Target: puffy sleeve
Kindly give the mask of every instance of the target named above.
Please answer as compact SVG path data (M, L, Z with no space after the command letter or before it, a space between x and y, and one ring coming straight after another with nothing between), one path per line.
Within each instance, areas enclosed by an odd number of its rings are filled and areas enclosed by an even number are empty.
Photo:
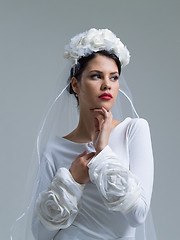
M41 240L39 239L47 240L51 240L56 234L60 229L64 229L71 225L75 218L79 210L80 206L80 201L83 191L85 185L77 183L73 178L71 174L67 168L59 168L56 173L54 168L45 157L42 161L40 171L40 179L36 195L36 200L34 210L34 214L32 224L32 230L36 240Z
M129 169L124 163L128 161L121 156L117 156L108 145L98 154L94 156L88 165L90 178L93 183L95 183L102 197L105 204L110 210L122 212L131 226L135 227L144 222L148 212L150 205L153 183L154 168L153 163L153 157L150 133L148 122L145 119L141 118L139 119L135 119L133 123L129 127L127 131L128 141L129 165Z

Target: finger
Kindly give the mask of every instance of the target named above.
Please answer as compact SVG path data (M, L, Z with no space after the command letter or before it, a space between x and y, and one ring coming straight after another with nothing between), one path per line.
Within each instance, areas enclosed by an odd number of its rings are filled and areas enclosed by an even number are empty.
M95 152L92 152L88 154L87 153L86 158L87 162L89 159L89 162L92 158L93 156L94 158Z
M95 114L97 114L97 113L102 115L104 118L104 113L102 109L90 109L91 112Z
M99 124L99 120L96 118L94 118L94 120L95 132L99 132L100 130Z
M95 109L91 109L90 108L91 112L95 113L99 113L100 114L104 117L108 117L108 113L109 114L111 115L111 111L106 109L107 108L102 107L101 109L97 108Z
M83 153L79 154L79 157L81 157L85 155L86 155L87 151L85 150Z
M96 118L94 118L94 128L93 141L94 143L95 139L99 138L98 137L100 132L100 127L99 120Z
M106 116L111 115L111 110L107 110L106 108L102 107L103 112Z
M106 110L103 106L102 108L104 113L105 121L109 119L110 120L111 120L113 116L112 115L111 111L110 110Z
M111 110L108 110L104 107L102 105L102 110L106 112L109 112Z

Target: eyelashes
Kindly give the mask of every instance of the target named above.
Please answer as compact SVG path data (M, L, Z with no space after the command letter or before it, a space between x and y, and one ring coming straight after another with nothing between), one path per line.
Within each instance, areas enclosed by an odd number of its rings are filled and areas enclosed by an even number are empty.
M92 79L97 79L102 77L98 74L94 74L90 76Z
M101 79L101 75L99 74L92 74L90 77L93 79ZM115 81L119 79L119 76L115 75L110 78L113 79L113 81Z
M119 80L119 76L114 76L111 78L114 78L114 80Z

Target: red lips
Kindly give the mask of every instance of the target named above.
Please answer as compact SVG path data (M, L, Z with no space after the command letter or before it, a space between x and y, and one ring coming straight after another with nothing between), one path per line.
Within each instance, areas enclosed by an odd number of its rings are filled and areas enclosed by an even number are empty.
M109 93L103 93L103 94L99 96L99 98L106 99L106 100L110 100L112 97L113 96Z

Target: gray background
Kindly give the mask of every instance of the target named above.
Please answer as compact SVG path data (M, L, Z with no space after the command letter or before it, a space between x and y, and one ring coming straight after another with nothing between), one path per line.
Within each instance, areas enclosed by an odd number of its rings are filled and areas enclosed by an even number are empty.
M22 201L27 170L42 115L46 109L49 100L60 72L63 47L69 40L74 35L92 27L101 28L108 28L115 32L127 46L132 56L130 64L124 70L124 74L133 94L136 108L140 116L147 119L150 124L155 163L155 178L152 202L152 208L157 235L159 240L171 239L178 240L180 235L179 220L179 204L180 200L179 179L179 163L180 149L179 123L180 119L179 108L179 85L180 34L179 30L180 16L180 1L154 0L148 1L136 0L132 1L128 0L124 1L118 0L107 1L103 0L68 0L64 1L52 0L33 0L29 1L15 0L0 0L0 7L0 99L0 112L1 116L0 133L1 156L0 163L0 233L1 239L9 239L9 232L10 226L18 214Z

